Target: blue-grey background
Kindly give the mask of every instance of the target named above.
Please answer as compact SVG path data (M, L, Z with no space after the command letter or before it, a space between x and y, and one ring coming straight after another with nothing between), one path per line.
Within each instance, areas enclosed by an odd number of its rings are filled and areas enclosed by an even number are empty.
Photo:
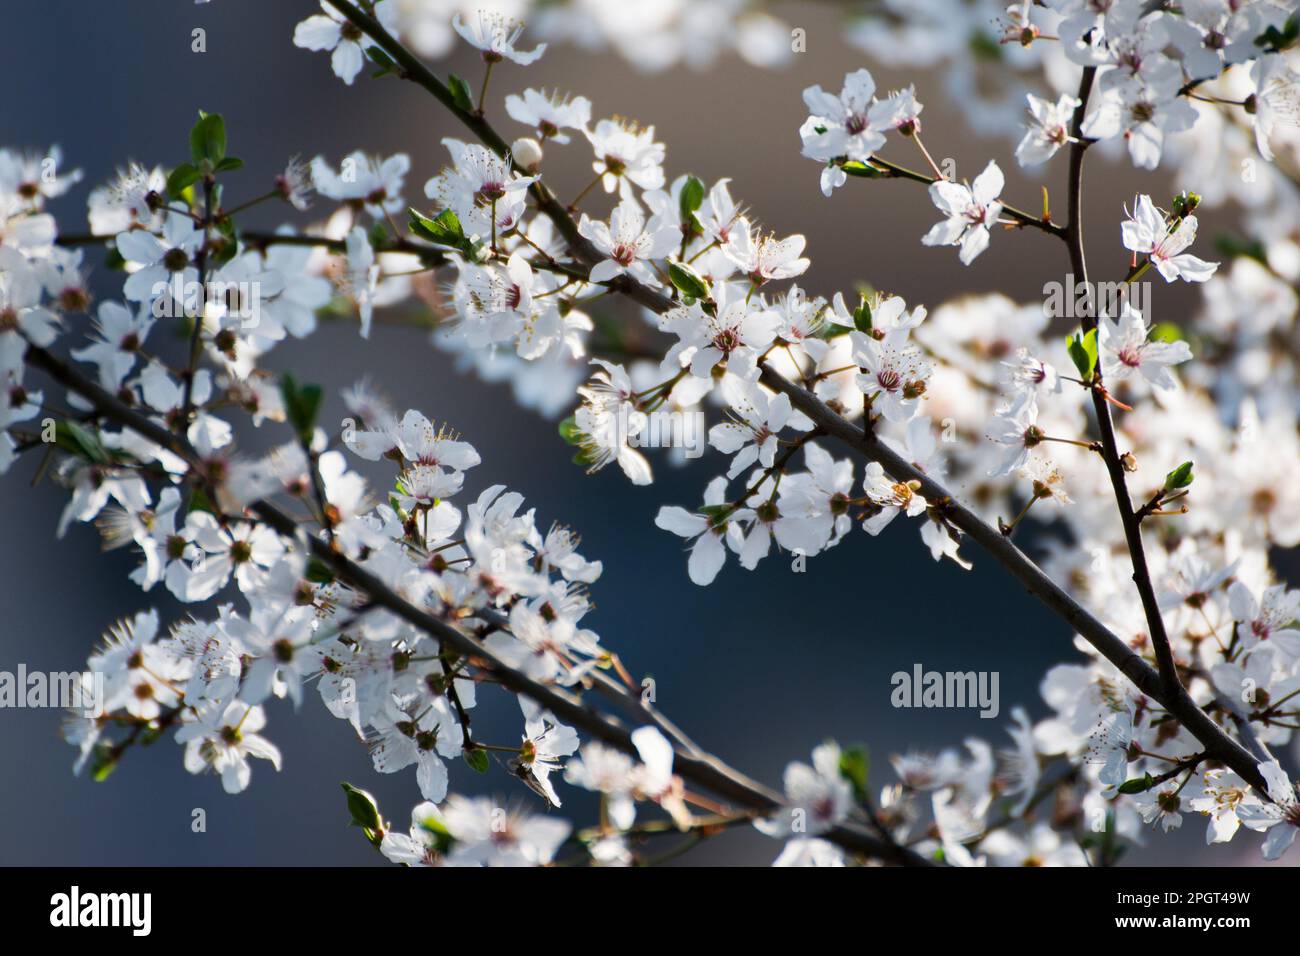
M572 464L552 425L515 406L506 389L459 375L418 329L380 323L366 342L351 324L331 323L309 341L282 344L265 363L329 387L325 421L343 413L336 391L368 372L399 408L414 407L461 430L483 453L469 491L499 480L524 493L544 524L560 519L582 533L584 554L606 563L589 622L637 673L656 677L660 705L703 744L754 776L778 785L783 767L826 737L869 743L882 783L887 754L906 747L957 746L972 733L1003 745L1006 713L1018 701L1042 713L1036 687L1045 667L1073 656L1067 629L976 551L973 573L934 563L901 521L880 541L860 536L793 575L787 559L771 558L754 574L729 567L709 590L690 584L678 539L652 527L660 503L693 504L718 463L707 458L681 471L658 464L654 486L635 490L614 469L590 478ZM0 144L41 149L55 141L87 178L53 208L66 232L83 231L85 194L129 159L170 165L187 158L186 134L199 108L226 114L231 150L248 164L228 181L228 204L261 192L290 155L408 152L414 161L406 196L418 202L424 181L445 162L440 137L465 134L425 92L393 78L345 86L330 74L327 57L292 47L293 24L315 11L309 0L219 0L201 7L179 0L48 1L4 6ZM1026 300L1066 269L1059 245L1035 233L1003 236L973 269L963 269L950 250L923 250L917 240L936 215L918 187L904 183L853 183L831 204L817 190L817 166L797 155L802 88L816 81L837 90L844 71L870 65L883 89L918 79L930 151L981 168L991 155L1013 170L1005 142L976 140L927 78L891 75L838 41L834 16L818 4L785 5L785 14L808 31L808 50L787 71L760 71L729 58L705 73L640 74L618 59L556 46L533 68L499 67L490 108L509 138L525 131L504 117L500 97L529 85L581 92L594 100L596 116L627 115L655 125L668 149L669 177L691 170L709 182L721 176L777 233L805 232L814 265L805 285L825 295L862 277L930 306L959 291L1002 290ZM419 796L413 772L381 777L346 725L329 717L313 691L297 716L287 703L271 702L267 734L284 752L283 773L255 761L250 790L228 797L215 778L188 776L170 738L136 752L102 785L70 774L74 751L58 739L58 711L0 710L0 818L7 822L0 864L365 864L378 859L346 822L340 779L376 792L387 817L402 827ZM159 589L145 596L125 579L134 561L125 551L102 555L94 528L77 524L61 542L52 533L66 495L48 480L31 489L35 461L19 465L0 486L0 669L78 669L105 626L154 602L168 621L185 613ZM933 670L999 670L1003 713L997 721L978 721L973 712L893 710L888 675L918 662ZM767 864L780 846L750 831L729 833L684 858L685 862ZM1114 223L1136 180L1117 166L1089 185L1094 221ZM489 739L512 740L519 726L514 704L484 689L475 727ZM1155 839L1146 860L1167 863L1201 861L1203 825L1194 820L1179 841ZM547 174L572 195L590 176L584 143L551 155ZM445 64L477 85L482 65L461 51ZM1256 860L1253 838L1206 861ZM258 208L248 224L275 227L286 207ZM527 795L499 770L486 783L521 801ZM485 782L458 764L452 786L467 791ZM1013 174L1008 194L1033 197L1038 187ZM1191 303L1183 289L1158 290L1170 308ZM98 270L97 294L116 295L114 275ZM191 30L206 29L207 53L191 53ZM191 810L207 811L207 833L191 833ZM284 435L243 437L250 448ZM567 788L578 814L591 807Z

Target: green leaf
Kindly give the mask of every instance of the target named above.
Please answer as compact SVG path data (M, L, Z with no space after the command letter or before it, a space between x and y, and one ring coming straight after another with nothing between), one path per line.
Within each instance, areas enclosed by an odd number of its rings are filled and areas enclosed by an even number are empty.
M240 169L244 166L243 160L237 157L233 157L227 156L218 162L215 167L215 172L223 172L232 171Z
M703 182L693 175L688 175L679 195L679 211L682 222L690 227L692 234L698 234L703 232L703 226L698 217L697 212L701 208L705 195L705 188Z
M200 511L204 511L215 515L217 510L210 498L204 489L195 487L191 495L187 514Z
M445 210L432 220L411 207L409 211L410 219L410 228L412 232L434 243L463 250L467 243L462 227L456 214L450 209Z
M478 747L474 747L463 751L463 756L467 764L474 770L479 773L486 773L490 767L490 763L487 751Z
M213 240L209 246L208 264L211 269L218 269L232 261L238 251L238 242L227 240Z
M1151 330L1148 337L1153 341L1169 343L1174 343L1180 341L1182 337L1182 331L1175 323L1169 322L1162 322L1156 324Z
M473 112L474 108L471 90L465 80L452 72L448 78L448 87L452 95L455 105L460 109L466 112Z
M182 199L187 188L199 180L202 175L197 167L190 163L182 163L174 169L168 177L166 183L166 192L171 199Z
M969 48L975 59L996 63L1002 61L1004 55L1001 45L997 39L984 30L976 30L969 38Z
M96 434L75 421L67 420L58 420L55 427L55 442L57 446L92 463L104 464L109 462L109 456Z
M90 763L91 771L91 778L96 782L103 782L116 768L118 764L118 756L111 745L104 743L100 743L96 747Z
M215 167L225 158L227 141L224 120L220 114L211 114L200 111L200 118L191 130L190 137L191 158L196 165L206 160Z
M299 386L290 374L284 373L281 382L281 391L287 419L304 445L310 443L323 394L319 385Z
M305 577L307 581L317 584L329 584L335 580L335 575L332 569L321 559L313 555L308 559L305 571Z
M670 281L686 298L691 300L707 298L710 291L708 283L701 275L687 264L670 261L668 265L668 273Z
M1267 256L1265 246L1257 240L1250 240L1242 239L1227 233L1221 233L1215 237L1214 244L1220 255L1226 258L1248 257L1254 259L1262 264L1267 265Z
M1118 793L1130 795L1146 792L1156 783L1150 774L1146 773L1140 778L1135 778L1125 781L1118 789Z
M1276 53L1288 49L1300 36L1300 12L1290 16L1281 30L1271 24L1265 32L1254 40L1255 45L1261 48L1268 53Z
M1096 367L1098 354L1097 345L1097 331L1094 329L1085 334L1077 333L1067 342L1067 349L1072 360L1082 379L1088 382L1092 377Z
M853 317L854 327L859 331L865 333L870 333L872 329L873 319L873 315L871 307L867 299L862 296L859 306L854 310Z
M878 168L859 161L849 161L841 164L841 169L849 176L861 178L882 178L885 174Z
M377 848L381 843L385 827L375 798L369 792L354 787L346 781L340 784L346 794L347 804L352 824L362 829L368 841Z
M1192 461L1186 461L1168 473L1165 481L1164 488L1168 493L1192 485L1194 478Z
M369 46L365 51L368 58L381 68L371 74L372 78L378 78L397 71L397 65L383 49L377 46Z
M558 430L560 435L567 444L574 445L578 445L582 443L584 434L576 423L576 417L571 415L559 423Z
M708 518L710 524L716 527L720 523L724 523L735 510L730 504L719 504L717 505L704 505L699 508L698 512Z
M860 746L842 750L839 763L839 774L851 783L858 799L863 800L868 796L867 785L869 770L869 760L866 750Z
M445 853L455 841L443 822L436 815L428 814L416 819L413 815L413 823L418 826L433 837L433 849L438 853Z

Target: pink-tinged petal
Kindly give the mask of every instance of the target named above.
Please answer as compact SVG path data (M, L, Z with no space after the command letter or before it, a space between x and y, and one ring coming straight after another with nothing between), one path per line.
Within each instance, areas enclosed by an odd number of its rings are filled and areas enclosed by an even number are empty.
M591 270L589 278L591 282L596 283L607 282L627 271L622 265L611 258L597 263Z

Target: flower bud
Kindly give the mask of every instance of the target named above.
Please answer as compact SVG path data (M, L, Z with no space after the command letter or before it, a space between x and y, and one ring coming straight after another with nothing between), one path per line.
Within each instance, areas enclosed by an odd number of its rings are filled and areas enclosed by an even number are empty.
M511 146L511 150L516 166L530 172L534 171L540 166L543 156L541 144L535 139L527 137L522 137L514 141Z

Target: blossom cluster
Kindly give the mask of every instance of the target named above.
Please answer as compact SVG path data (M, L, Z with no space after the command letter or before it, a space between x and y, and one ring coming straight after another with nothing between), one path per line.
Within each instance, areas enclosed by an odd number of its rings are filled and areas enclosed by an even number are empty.
M549 865L569 842L597 865L637 862L638 804L656 805L683 832L742 821L783 842L779 865L851 863L840 830L870 821L893 850L958 865L1113 862L1153 824L1169 831L1189 812L1207 816L1209 843L1260 829L1266 858L1280 856L1300 825L1294 785L1269 749L1290 745L1300 693L1300 596L1271 567L1272 552L1300 544L1296 380L1299 182L1278 162L1240 191L1206 161L1205 136L1264 161L1298 152L1292 19L1271 1L1154 10L1137 0L1102 4L1055 0L995 10L1013 80L1035 63L1052 89L1016 94L1031 116L1015 154L1023 167L1110 142L1146 170L1175 155L1179 191L1168 203L1140 193L1110 230L1117 295L1084 290L1077 329L1049 307L992 294L926 307L874 286L816 295L803 235L775 236L723 179L674 175L654 127L596 114L591 100L528 87L504 97L505 115L526 133L511 144L443 138L449 161L408 201L409 156L291 159L267 196L299 212L325 204L323 219L266 233L245 230L223 187L236 169L221 116L199 114L188 163L129 167L88 195L89 236L121 274L121 296L92 303L83 243L65 242L48 207L78 182L57 151L0 154L0 473L29 449L55 443L69 499L57 532L94 521L106 545L138 552L132 583L210 609L165 627L152 609L115 624L88 664L106 680L106 714L68 719L67 736L95 777L109 773L132 745L172 732L189 772L216 772L230 794L250 786L252 758L280 766L281 753L262 733L275 698L300 705L308 682L368 748L378 773L414 770L420 801L406 833L391 829L363 795L352 812L387 859L411 865ZM584 557L568 527L539 525L521 495L495 483L458 505L479 456L472 445L415 409L400 415L365 381L342 393L349 415L336 437L318 422L322 389L269 374L259 360L278 344L312 335L323 315L354 315L363 338L396 302L425 302L438 320L432 340L550 416L572 409L559 430L591 472L615 463L638 486L654 478L639 438L653 414L714 414L707 438L718 460L697 508L661 505L654 523L687 543L687 573L696 586L786 552L796 569L844 542L893 548L895 518L914 519L929 554L968 569L973 557L954 500L1009 540L1026 518L1045 526L1042 568L1139 657L1171 664L1195 705L1260 758L1254 787L1088 643L1043 678L1044 720L1015 708L1008 750L971 737L963 749L895 756L895 783L871 790L858 752L828 741L785 772L783 806L701 817L661 726L640 724L621 749L561 720L529 691L505 690L500 675L576 698L599 685L634 699L639 688L584 620L602 564ZM879 96L870 71L857 69L836 93L810 86L798 140L832 202L883 178L921 181L942 217L919 242L954 247L970 267L999 232L1034 230L1071 241L1062 224L1012 205L996 162L968 183L945 174L922 141L922 107L912 87ZM498 65L526 66L544 54L511 18L434 3L331 5L295 30L296 46L329 55L333 73L352 86L368 58L386 72L393 32L433 56L459 35L485 62L478 104L463 80L437 87L472 131L491 108L487 82ZM880 58L972 70L966 4L886 4L899 16L861 25L852 38ZM561 3L539 16L544 35L624 44L651 66L709 55L723 34L683 31L684 8L628 37L612 21L588 37ZM563 784L599 794L602 820L592 828L451 790L454 761L488 771L492 753L509 754L509 774L548 809L563 805ZM1184 326L1158 321L1135 287L1147 272L1200 287L1205 309ZM1196 210L1240 199L1248 243L1219 245L1224 262L1207 261ZM520 743L486 743L471 726L478 699L503 695L520 710ZM55 417L26 374L55 364L49 349L72 344L68 415ZM624 294L642 308L627 334L597 335L588 302ZM565 207L546 176L567 151L592 172L591 184ZM238 451L236 429L272 423L293 436L263 456ZM168 361L156 329L179 317L190 341L188 362ZM1148 529L1141 561L1158 609L1134 587L1133 522ZM706 5L748 22L744 50L774 24L732 4ZM348 459L392 464L392 484L374 489ZM914 173L883 154L911 142L934 173ZM847 432L868 463L835 455ZM300 520L274 510L273 499L292 501Z

